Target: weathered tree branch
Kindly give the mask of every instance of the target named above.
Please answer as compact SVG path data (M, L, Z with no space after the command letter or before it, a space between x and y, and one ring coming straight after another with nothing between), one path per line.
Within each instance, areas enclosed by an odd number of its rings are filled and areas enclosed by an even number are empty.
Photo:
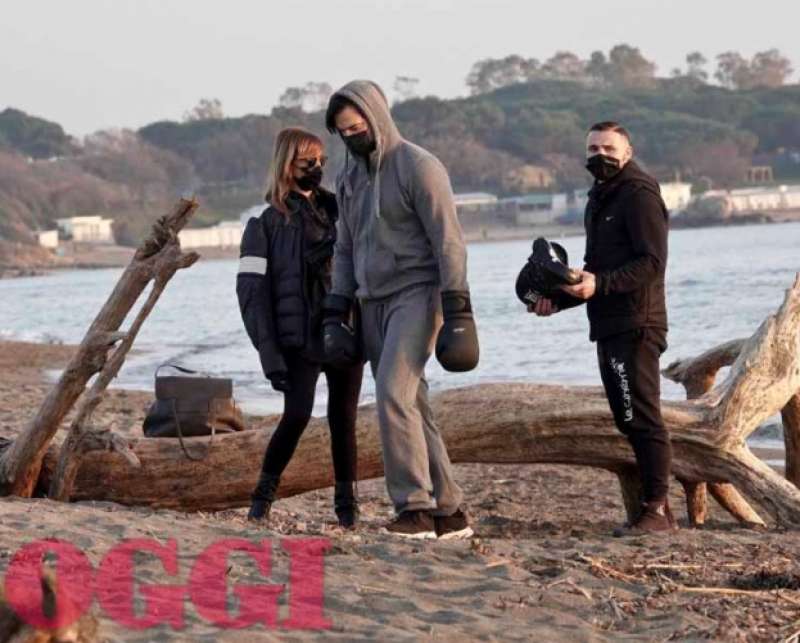
M786 478L796 486L800 487L800 392L797 392L784 407L781 412L785 450L785 472Z
M704 524L707 514L707 483L703 482L691 482L684 480L680 480L686 497L687 512L690 526L695 527L699 527Z
M58 381L51 390L37 413L11 445L0 456L0 495L30 496L36 484L45 451L64 418L83 392L89 379L105 367L109 351L120 340L124 341L125 334L119 335L118 330L138 298L155 275L154 271L164 251L177 244L177 233L186 223L197 208L197 201L181 199L171 213L161 218L154 226L151 235L144 241L91 325L86 335Z
M761 409L759 415L749 421L749 426L739 428L742 442L757 425L780 408L782 414L786 461L785 474L787 479L797 486L800 481L800 392L797 387L798 374L796 362L797 348L800 336L797 326L797 302L792 306L788 295L776 316L767 319L751 340L740 339L727 342L708 351L697 358L675 362L662 372L665 376L684 385L690 398L703 396L712 387L718 370L739 360L745 348L751 350L751 356L743 358L745 370L760 359L752 354L756 349L751 342L756 337L761 336L761 350L769 346L770 359L760 366L762 380L766 383L765 391L771 396L770 404ZM717 501L743 523L753 523L763 525L763 521L731 484L709 484L709 489ZM737 374L735 365L726 381L717 389L724 389ZM752 375L749 386L757 388L757 376ZM772 387L773 377L777 377L775 383L781 385ZM732 387L725 393L732 397ZM743 369L739 364L739 376ZM792 289L797 288L797 279ZM775 323L780 327L775 330ZM764 370L769 374L764 377Z
M93 412L102 400L107 387L119 371L145 320L153 309L169 281L178 270L191 266L199 258L196 253L182 254L178 243L171 239L159 253L150 256L155 260L152 270L154 282L150 293L124 337L104 366L89 390L82 397L78 410L60 450L57 468L50 486L49 497L55 500L67 501L81 457L89 445L82 444L88 432L88 422Z
M788 394L800 370L800 351L794 338L800 330L800 275L776 315L770 317L746 344L746 348L724 383L696 400L663 402L663 414L674 448L674 475L686 483L726 483L716 490L735 492L729 482L770 513L778 524L800 527L800 491L751 454L744 440L757 418L763 418L767 409L781 409L793 395ZM518 463L553 463L595 466L624 476L635 464L627 441L615 428L604 396L599 388L515 384L487 385L443 392L431 399L453 462ZM176 440L137 439L130 446L142 464L138 469L127 465L119 454L100 452L88 453L76 477L73 498L111 500L123 503L190 509L219 509L246 505L257 477L259 460L270 434L261 430L218 436L205 461L190 461L183 457ZM313 420L282 480L280 495L289 495L332 485L332 471L328 458L328 433L323 420ZM359 478L382 476L382 462L374 407L362 407L359 418ZM46 471L52 472L53 456L47 458ZM205 443L207 438L189 438L187 442ZM721 494L722 501L730 505L730 495ZM749 515L745 520L755 523L757 516Z
M762 422L780 411L800 389L800 296L796 296L800 288L799 273L776 314L767 318L758 330L743 346L726 379L705 396L718 399L716 406L719 424L718 439L721 445L733 448L744 443L746 439Z
M716 482L718 483L707 483L708 490L719 505L727 511L743 525L752 526L765 526L765 522L761 517L737 490L731 483Z
M661 372L664 376L683 385L686 391L687 399L696 399L708 393L713 387L718 371L734 362L745 344L746 339L737 339L722 344L703 353L696 358L675 361ZM707 491L727 511L742 524L764 526L764 522L758 514L730 483L702 483L680 480L685 492L688 518L691 526L698 527L704 525L707 512Z
M677 360L661 371L665 377L684 386L688 399L694 399L702 396L712 389L718 372L721 368L731 365L739 355L746 341L745 339L735 339L727 342L711 349L694 358L683 360Z

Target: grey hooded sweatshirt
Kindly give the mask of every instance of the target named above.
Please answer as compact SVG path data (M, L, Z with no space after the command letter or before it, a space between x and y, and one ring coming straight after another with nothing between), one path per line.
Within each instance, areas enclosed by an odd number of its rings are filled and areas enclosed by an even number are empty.
M339 206L338 236L335 248L332 292L349 298L378 299L393 295L410 286L423 283L438 284L442 291L468 291L466 272L466 251L463 232L458 221L448 174L441 162L428 151L403 139L391 116L385 96L377 85L369 81L352 81L335 93L356 104L364 114L376 138L376 147L368 162L347 153L345 167L337 179L337 198Z

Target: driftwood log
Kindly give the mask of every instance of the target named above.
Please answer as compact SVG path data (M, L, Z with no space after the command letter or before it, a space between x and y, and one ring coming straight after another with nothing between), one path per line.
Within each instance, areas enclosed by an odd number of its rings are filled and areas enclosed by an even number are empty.
M709 350L695 358L675 361L662 371L665 377L683 385L689 399L700 397L712 388L718 372L721 368L732 365L746 344L746 339L738 339L727 342ZM785 453L785 477L796 486L800 487L800 390L787 401L781 412ZM764 524L762 520L740 495L732 485L724 483L713 483L708 485L708 490L719 503L744 523ZM706 485L682 481L686 494L690 523L699 525L704 522L706 507L705 491Z
M45 399L37 414L8 448L0 453L0 495L31 496L39 478L43 456L65 417L85 390L86 385L93 376L101 373L83 400L64 446L58 476L51 476L57 497L66 497L81 451L90 446L97 448L123 448L120 440L108 435L106 440L91 439L84 441L91 413L100 401L105 388L118 371L142 323L157 299L166 282L177 269L191 265L198 257L195 253L181 254L177 239L177 232L183 228L199 205L195 200L181 199L171 212L157 221L150 235L140 246L90 327L72 359ZM127 332L119 332L121 325L149 283L155 279L155 286L145 306ZM128 467L133 458L128 454Z
M126 455L129 463L137 466L136 456L107 427L93 431L89 423L92 413L101 402L107 387L119 371L139 331L163 292L168 282L178 270L192 265L198 257L195 253L183 254L176 242L169 242L153 258L151 270L153 286L144 304L88 391L83 395L67 437L60 449L57 467L50 486L49 497L56 500L69 501L69 496L81 459L85 453L94 450L120 451Z
M694 503L699 505L698 490L702 484L723 485L723 505L741 520L744 510L726 503L724 492L737 489L780 525L800 527L800 491L752 454L745 440L763 421L786 407L800 389L800 274L776 313L768 317L754 334L740 346L727 378L700 396L686 401L664 401L662 409L674 448L674 475L688 485ZM622 476L629 475L635 461L627 441L616 430L601 388L516 384L488 384L443 392L433 397L432 404L453 462L483 463L555 463L601 467ZM246 505L270 431L266 429L218 436L204 461L187 460L174 440L131 439L129 446L142 466L132 466L122 454L110 452L87 453L76 477L72 497L189 510L216 510ZM332 485L327 431L324 420L314 419L305 433L282 481L279 494L286 496ZM375 411L372 406L361 407L358 425L359 451L359 478L374 478L383 474ZM44 476L51 474L55 464L54 449L45 460ZM186 443L204 452L206 438L190 438Z
M743 348L745 339L729 341L703 353L695 358L675 361L661 372L664 376L683 385L686 391L687 399L697 399L710 391L713 387L719 370L733 363ZM717 502L737 519L741 523L747 525L764 526L764 521L731 484L697 482L680 479L686 496L687 512L690 525L694 527L701 527L705 522L708 508L707 493L710 492Z

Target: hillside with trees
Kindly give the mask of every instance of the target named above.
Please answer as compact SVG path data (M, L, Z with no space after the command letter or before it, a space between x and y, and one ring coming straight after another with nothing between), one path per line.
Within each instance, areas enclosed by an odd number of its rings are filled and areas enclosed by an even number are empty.
M451 100L415 96L418 79L400 76L388 91L393 98L393 113L403 135L436 153L448 167L456 191L486 190L501 195L580 188L588 184L581 160L586 127L597 120L619 119L631 130L638 157L662 180L678 176L705 188L739 184L752 164L772 165L776 181L800 180L800 84L788 84L792 64L776 50L763 51L748 59L735 52L723 52L711 63L699 51L687 54L685 68L672 70L668 76L657 76L655 65L633 46L617 45L608 52L593 52L587 60L561 50L545 61L514 56L476 61L465 80L470 96ZM343 160L343 146L323 130L323 111L332 87L325 82L310 82L287 88L270 114L226 117L220 100L204 99L180 121L155 122L137 130L101 131L77 141L56 124L10 108L0 113L0 241L33 243L32 230L51 228L56 218L81 214L103 214L115 219L115 233L120 243L134 244L152 220L177 194L197 193L205 206L198 225L233 216L262 200L266 165L276 132L287 125L302 125L323 135L331 158L330 179Z

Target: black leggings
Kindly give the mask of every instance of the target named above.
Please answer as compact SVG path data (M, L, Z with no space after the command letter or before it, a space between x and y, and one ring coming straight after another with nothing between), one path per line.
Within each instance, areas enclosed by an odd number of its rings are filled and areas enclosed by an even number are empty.
M356 481L357 452L355 430L357 407L362 381L363 365L342 369L337 369L309 361L299 353L286 351L284 356L292 389L284 394L284 413L267 446L262 465L262 477L279 477L287 466L312 415L316 385L321 371L325 372L329 391L327 413L331 436L331 449L336 482Z
M646 502L666 500L669 486L672 452L670 438L661 415L659 357L666 348L666 335L663 330L652 328L640 328L600 340L597 345L598 359L601 377L616 426L628 438L635 455Z

